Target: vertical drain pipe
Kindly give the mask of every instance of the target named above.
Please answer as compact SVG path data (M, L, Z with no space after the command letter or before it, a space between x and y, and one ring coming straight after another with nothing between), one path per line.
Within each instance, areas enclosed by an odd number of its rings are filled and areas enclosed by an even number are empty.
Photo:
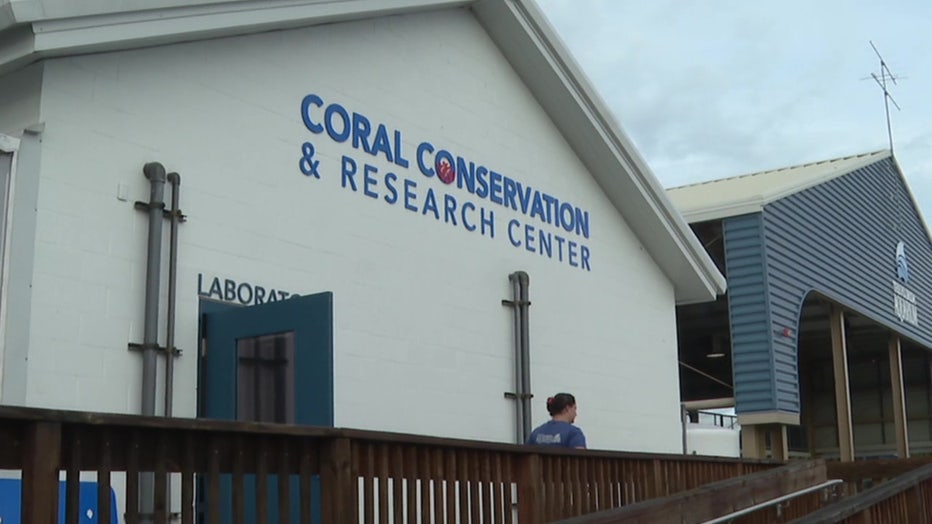
M175 315L177 268L177 249L178 225L182 218L179 208L180 175L175 172L167 174L167 179L171 187L170 234L168 279L166 353L165 395L164 417L171 417L173 409L173 388L174 360L176 355L175 342Z
M512 284L513 298L509 305L513 306L514 314L514 334L515 338L514 342L515 398L516 413L515 424L515 438L517 444L525 444L527 436L524 424L525 416L524 412L523 393L523 362L521 316L519 303L521 295L520 285L518 273L513 273L508 276Z
M145 299L145 313L143 343L142 416L154 416L156 403L156 384L158 343L157 339L161 262L162 224L164 208L164 188L166 177L165 168L158 162L146 163L142 171L150 183L150 200L148 204L149 220ZM154 474L149 472L139 474L139 508L143 521L151 521L154 508Z
M532 431L532 414L530 401L532 397L530 383L529 334L528 311L530 303L528 299L529 277L525 271L517 271L508 276L512 284L513 300L509 301L503 299L503 304L514 308L515 344L515 390L513 394L506 393L506 397L514 397L516 401L516 416L515 423L517 444L524 444Z
M173 386L174 362L177 352L175 346L175 322L177 262L178 224L184 218L179 208L180 176L177 172L171 172L166 176L171 188L170 233L169 254L167 320L166 346L165 350L166 360L164 410L164 416L168 418L172 417L173 409ZM171 477L169 476L166 481L167 485L166 490L165 513L170 514L172 502Z
M519 402L523 404L523 433L522 438L526 440L532 431L531 394L530 372L529 339L529 275L523 271L519 271L515 274L519 285L519 294L517 308L520 317L521 387Z
M149 219L144 322L142 396L141 414L145 416L155 416L157 361L158 342L157 338L161 264L162 223L164 208L164 189L166 175L164 167L158 161L145 164L143 173L150 182L150 201L148 205Z

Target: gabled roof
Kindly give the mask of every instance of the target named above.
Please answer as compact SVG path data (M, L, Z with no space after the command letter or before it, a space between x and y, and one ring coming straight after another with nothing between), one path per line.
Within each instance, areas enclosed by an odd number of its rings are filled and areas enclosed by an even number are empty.
M689 223L719 219L761 211L764 205L846 174L891 156L889 149L874 152L800 165L672 188L667 190L668 195Z
M657 180L532 0L59 0L0 0L0 75L43 58L93 52L117 50L353 20L447 8L462 7L469 8L572 147L641 242L673 284L677 303L708 301L725 291L725 280L673 205Z

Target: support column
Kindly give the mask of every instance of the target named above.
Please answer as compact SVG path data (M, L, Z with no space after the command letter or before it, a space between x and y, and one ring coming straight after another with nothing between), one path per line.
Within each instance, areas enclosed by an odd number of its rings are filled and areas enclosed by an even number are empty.
M742 425L741 430L742 458L761 459L766 457L766 450L765 433L762 425Z
M787 430L784 424L773 425L770 432L771 438L771 455L774 460L784 461L784 462L788 460L788 451Z
M816 448L815 441L816 432L814 411L815 397L812 378L813 373L812 369L813 365L811 362L804 363L801 357L797 359L798 365L801 390L801 413L805 415L803 424L805 429L807 449L810 458L814 457ZM804 371L803 369L804 365L808 368ZM802 354L802 347L798 353Z
M839 453L840 461L854 461L853 433L851 418L851 412L845 331L844 326L844 314L839 306L833 305L831 309L830 319L834 376L834 385Z
M897 453L898 458L909 458L909 451L904 389L902 366L901 346L899 337L895 334L891 334L888 346L890 367L892 401L894 416Z

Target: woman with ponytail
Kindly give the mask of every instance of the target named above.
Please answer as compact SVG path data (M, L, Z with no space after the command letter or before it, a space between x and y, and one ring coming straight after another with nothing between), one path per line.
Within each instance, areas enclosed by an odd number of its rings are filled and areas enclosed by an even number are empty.
M552 419L535 429L528 438L527 444L536 445L558 446L567 448L586 449L586 439L581 429L574 425L577 413L576 401L573 395L566 393L559 393L547 399L547 408Z

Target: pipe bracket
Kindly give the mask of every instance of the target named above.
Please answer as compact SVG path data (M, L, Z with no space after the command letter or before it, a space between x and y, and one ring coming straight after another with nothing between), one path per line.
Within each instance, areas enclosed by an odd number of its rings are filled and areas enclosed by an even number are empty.
M530 393L522 393L508 392L504 392L504 397L511 399L531 399L535 396Z
M134 204L135 209L143 211L149 211L153 209L161 209L163 212L163 218L170 219L174 217L181 223L186 222L188 217L179 209L173 211L169 210L164 202L155 204L149 202L137 201Z
M518 301L513 300L503 299L501 302L503 306L516 307L527 305L527 306L531 306L531 301L526 301L516 300Z
M163 203L163 217L169 219L176 218L179 223L183 223L187 221L187 215L183 214L183 212L179 209L173 211L166 209Z
M164 202L158 203L145 202L141 201L136 201L134 204L135 209L145 211L149 211L153 209L161 209L164 211L166 206Z
M153 349L163 353L166 353L170 351L173 355L177 357L182 355L182 350L175 347L170 349L164 346L161 346L157 344L144 344L134 343L130 342L132 343L128 343L128 349L133 350L142 351L150 349Z

